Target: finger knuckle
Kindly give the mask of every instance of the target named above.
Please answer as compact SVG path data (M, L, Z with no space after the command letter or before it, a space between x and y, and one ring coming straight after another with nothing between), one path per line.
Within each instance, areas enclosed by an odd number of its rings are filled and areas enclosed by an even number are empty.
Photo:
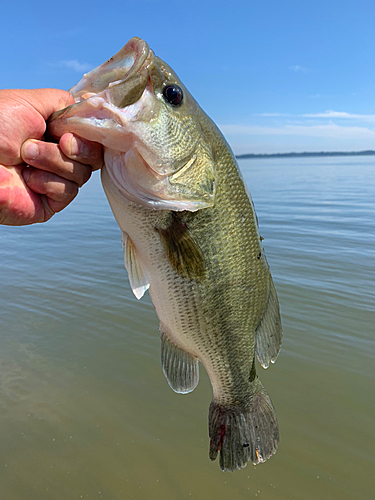
M78 191L78 185L75 189L75 184L68 181L63 181L59 181L47 182L45 186L47 196L57 202L64 202L67 204L75 197Z

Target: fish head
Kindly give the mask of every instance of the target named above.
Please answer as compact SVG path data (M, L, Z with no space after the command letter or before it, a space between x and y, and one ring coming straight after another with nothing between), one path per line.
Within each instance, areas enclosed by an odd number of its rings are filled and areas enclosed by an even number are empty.
M88 140L101 143L105 149L105 167L115 185L130 201L156 209L187 210L193 211L213 205L215 192L215 174L213 154L200 122L201 109L172 69L153 53L146 42L138 38L132 38L118 53L106 62L88 73L70 90L76 102L70 106L53 114L48 121L48 132L57 138L66 132L71 132Z

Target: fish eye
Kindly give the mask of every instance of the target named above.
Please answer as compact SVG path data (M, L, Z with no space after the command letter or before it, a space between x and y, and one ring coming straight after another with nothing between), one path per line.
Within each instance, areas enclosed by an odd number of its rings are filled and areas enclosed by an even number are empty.
M181 104L183 100L183 92L181 88L177 85L173 84L169 84L164 87L163 92L163 96L166 101L171 104L175 106L177 106Z

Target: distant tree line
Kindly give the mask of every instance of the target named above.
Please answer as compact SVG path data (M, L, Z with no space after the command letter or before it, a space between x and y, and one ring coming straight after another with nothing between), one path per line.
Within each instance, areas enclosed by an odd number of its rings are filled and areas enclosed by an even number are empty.
M302 152L298 153L294 152L288 153L259 154L246 154L236 155L237 160L238 159L263 158L282 158L305 157L318 157L341 156L366 156L375 155L375 150L365 150L363 151L341 152Z

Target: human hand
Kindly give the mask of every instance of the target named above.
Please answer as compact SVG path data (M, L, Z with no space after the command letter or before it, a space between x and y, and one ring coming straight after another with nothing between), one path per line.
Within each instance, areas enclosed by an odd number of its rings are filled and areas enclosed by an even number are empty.
M11 225L25 225L49 220L53 215L66 207L76 196L79 188L90 178L92 170L100 168L103 163L101 145L84 140L69 133L62 135L58 144L42 141L46 128L46 121L52 113L75 102L70 92L56 89L37 89L35 90L0 90L0 224Z

